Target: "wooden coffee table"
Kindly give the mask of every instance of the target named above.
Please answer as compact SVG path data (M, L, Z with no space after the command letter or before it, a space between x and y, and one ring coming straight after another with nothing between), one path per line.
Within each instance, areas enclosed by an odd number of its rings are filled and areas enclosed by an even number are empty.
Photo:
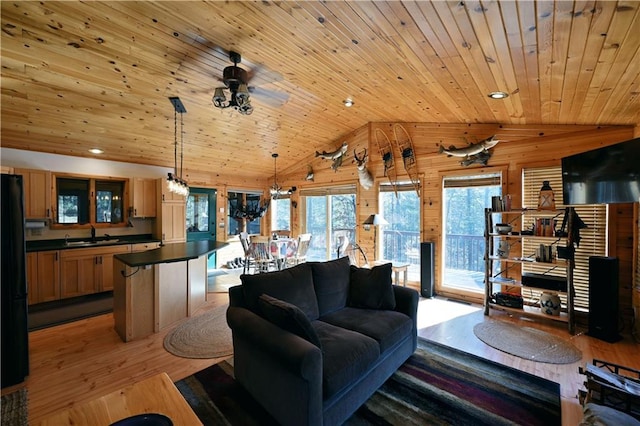
M42 420L38 425L45 426L74 425L108 425L122 419L139 414L150 413L162 414L170 418L175 426L203 425L165 372L152 377L96 399L56 413Z

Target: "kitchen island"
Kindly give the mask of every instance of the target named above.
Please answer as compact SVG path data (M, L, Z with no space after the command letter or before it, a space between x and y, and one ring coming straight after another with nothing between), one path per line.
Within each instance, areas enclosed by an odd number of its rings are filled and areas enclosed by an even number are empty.
M113 288L113 312L116 331L124 342L141 338L160 331L175 322L190 316L206 302L207 274L207 256L211 253L229 244L208 240L182 243L168 244L156 249L135 253L119 254L114 256Z

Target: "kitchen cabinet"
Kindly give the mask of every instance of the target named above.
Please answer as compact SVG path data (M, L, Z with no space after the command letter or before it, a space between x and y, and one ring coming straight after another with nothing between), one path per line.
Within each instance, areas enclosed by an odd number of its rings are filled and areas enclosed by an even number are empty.
M60 299L60 259L59 250L51 251L33 252L27 254L27 271L28 293L28 304L31 305Z
M156 198L157 200L156 179L134 178L132 181L132 197L131 204L132 212L131 217L136 218L151 218L156 217L157 211Z
M573 335L575 331L573 273L573 261L554 257L552 247L572 245L566 236L556 236L552 223L564 215L565 210L543 211L520 209L505 211L497 211L485 209L485 316L493 309L533 318L543 318L567 323L568 331ZM541 311L541 301L545 293L560 296L562 305L560 315L550 315ZM522 218L523 226L532 222L536 224L533 232L525 234L521 231L510 232L506 231L498 232L496 228L496 222L510 225ZM532 269L536 270L537 284L524 283L524 272ZM508 296L521 296L525 291L532 296L522 297L521 306L513 306L514 299ZM551 289L542 287L543 283L559 283L560 289ZM569 215L569 229L571 229L571 215ZM531 249L538 246L539 250Z
M42 219L51 217L51 193L52 189L51 180L51 172L43 170L23 169L15 168L14 173L24 176L23 177L25 208L25 219Z
M166 186L166 181L163 179L157 179L157 192L160 196L157 202L157 211L159 215L156 219L156 226L155 230L156 238L160 238L163 243L186 242L186 197L169 192Z
M60 280L60 297L63 298L73 297L112 290L113 288L113 255L119 253L125 253L130 251L130 245L120 245L120 246L67 250L61 251Z

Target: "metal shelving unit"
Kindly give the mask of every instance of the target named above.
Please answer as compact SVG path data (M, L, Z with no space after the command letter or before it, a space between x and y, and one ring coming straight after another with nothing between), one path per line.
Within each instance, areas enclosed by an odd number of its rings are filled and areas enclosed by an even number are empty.
M575 333L573 271L573 261L555 258L552 262L538 262L534 254L523 253L523 242L528 239L547 243L553 247L561 243L570 244L569 238L565 236L522 235L521 231L507 234L494 232L494 224L499 223L513 224L529 215L533 215L537 218L547 217L553 220L564 216L566 210L540 211L533 209L515 209L507 211L495 211L491 209L485 209L485 296L484 310L485 315L489 315L492 309L529 317L565 322L571 335ZM527 299L523 297L523 308L516 308L497 304L493 299L493 295L496 290L522 295L524 289L534 292L552 292L564 297L564 302L559 316L545 314L540 310L539 299L532 297ZM557 271L563 271L562 276L566 278L567 286L566 291L558 291L523 284L521 280L522 274L522 265L535 265L543 269L543 276L555 271L554 277L560 276ZM510 256L502 257L495 254L497 241L507 241L510 248L520 245L519 256Z

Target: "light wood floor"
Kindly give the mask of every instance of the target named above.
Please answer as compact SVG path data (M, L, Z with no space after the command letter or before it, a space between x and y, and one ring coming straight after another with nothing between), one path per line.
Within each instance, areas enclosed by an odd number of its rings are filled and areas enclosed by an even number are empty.
M29 398L29 423L35 424L46 415L84 401L90 400L161 372L167 372L174 382L223 359L194 360L173 356L163 349L163 339L170 329L144 339L127 343L122 342L113 329L113 316L107 314L30 333L30 360L31 374L23 386L27 386ZM573 336L569 335L562 323L532 322L509 317L500 313L492 314L492 318L497 318L539 328L571 341L583 352L583 360L574 364L560 365L537 363L512 356L489 347L474 336L472 329L475 324L486 319L480 307L437 299L421 299L419 310L419 335L424 337L557 382L561 385L563 425L576 425L581 417L581 410L576 395L585 377L578 375L578 366L591 361L594 357L640 369L640 346L627 337L621 342L611 344L586 336L583 331ZM227 293L209 293L210 301L200 312L228 302ZM12 391L15 387L3 389L2 394Z

